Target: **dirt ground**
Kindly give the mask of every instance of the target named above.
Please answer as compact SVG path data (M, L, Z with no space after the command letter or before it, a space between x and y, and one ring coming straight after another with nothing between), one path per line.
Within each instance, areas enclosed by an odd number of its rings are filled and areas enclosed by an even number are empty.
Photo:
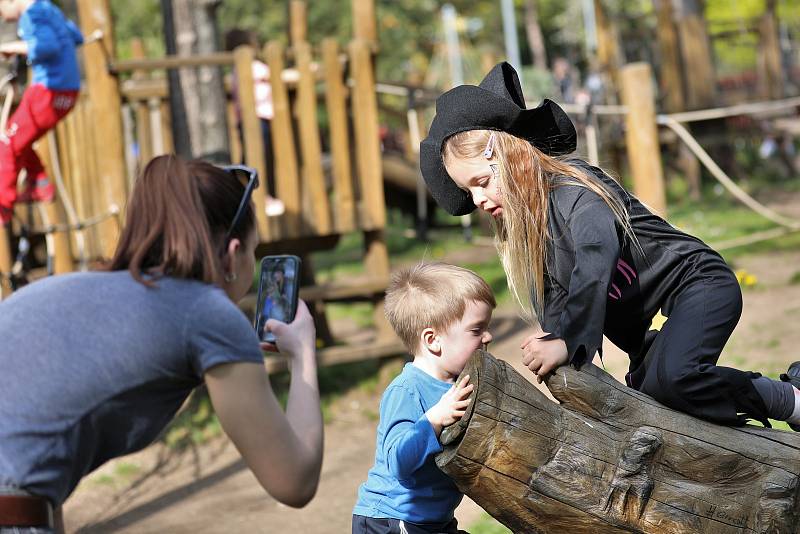
M297 510L280 505L264 492L244 464L234 446L224 437L179 455L169 455L163 446L155 446L133 455L110 462L85 480L65 505L67 532L92 533L135 533L266 532L337 533L349 532L351 514L357 491L374 459L375 431L380 389L374 394L354 390L335 402L330 423L325 427L325 452L321 483L316 498L305 508ZM744 290L744 313L722 359L723 364L760 371L774 376L799 357L796 348L800 346L800 284L796 279L800 270L800 250L747 256L736 261L736 267L756 277L755 285ZM510 362L527 378L533 376L520 365L519 343L525 334L525 325L518 318L514 306L508 305L497 310L493 320L494 341L489 348L493 354ZM607 342L604 363L606 370L619 379L624 375L627 357ZM466 497L456 513L462 528L468 528L481 514L481 509ZM475 246L471 253L473 258L493 253L488 244ZM384 380L388 380L391 368L398 369L402 360L387 364ZM453 262L467 258L447 258Z

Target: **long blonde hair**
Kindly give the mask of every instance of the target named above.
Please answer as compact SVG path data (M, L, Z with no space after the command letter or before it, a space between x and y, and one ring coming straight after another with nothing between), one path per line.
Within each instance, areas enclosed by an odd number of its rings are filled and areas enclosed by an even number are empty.
M630 223L630 218L623 201L613 194L598 180L590 178L583 169L566 161L548 156L525 140L504 132L484 130L471 130L452 135L445 143L442 156L446 164L450 158L471 158L482 156L491 133L495 134L495 154L499 164L497 188L502 197L503 216L492 221L496 233L495 243L512 293L531 323L535 323L541 315L544 301L544 281L548 234L548 199L550 190L565 185L575 185L589 189L605 201L628 236L636 241Z

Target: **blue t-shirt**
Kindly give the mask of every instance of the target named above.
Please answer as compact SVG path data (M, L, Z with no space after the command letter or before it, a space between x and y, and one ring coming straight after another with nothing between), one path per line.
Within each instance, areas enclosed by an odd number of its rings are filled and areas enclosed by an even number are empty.
M80 75L76 53L76 45L83 44L83 36L75 24L64 16L60 9L47 0L36 0L20 16L18 27L18 36L28 44L28 61L33 67L32 83L39 83L52 90L78 90L80 86Z
M136 282L127 271L70 274L46 278L19 290L0 303L0 487L20 488L45 497L58 506L68 497L82 477L110 459L139 450L152 442L175 414L191 391L203 381L204 373L213 366L227 362L264 362L257 336L248 319L218 286L190 280L162 278L153 289Z
M408 362L399 376L393 380L383 395L380 406L380 420L377 431L375 464L369 471L367 481L360 486L353 514L376 518L390 518L419 523L445 523L451 520L462 497L454 482L436 466L434 457L442 448L425 412L436 404L452 385L435 378Z

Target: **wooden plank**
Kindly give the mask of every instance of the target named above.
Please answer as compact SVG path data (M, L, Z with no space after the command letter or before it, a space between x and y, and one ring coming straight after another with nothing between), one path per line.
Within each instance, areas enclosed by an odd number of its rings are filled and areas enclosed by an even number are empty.
M236 112L236 106L232 101L228 101L226 107L227 120L232 163L233 162L239 162L243 161L243 153L242 140L240 134L240 130L238 125L239 119Z
M174 153L174 142L172 132L171 116L170 115L169 106L167 102L162 100L159 106L160 124L163 154L170 154Z
M349 141L349 131L347 115L347 91L343 77L343 68L339 58L339 48L336 39L326 38L322 44L324 71L326 89L325 91L326 107L328 114L329 132L334 192L333 197L333 215L336 232L345 233L355 230L355 204L353 190Z
M634 183L634 189L636 196L657 212L663 215L666 211L666 200L662 166L655 115L655 97L653 90L651 67L646 63L633 63L624 67L621 73L623 102L628 108L626 119L626 148Z
M349 48L354 86L351 96L352 104L358 175L361 193L360 218L360 227L366 230L376 230L385 227L386 217L378 127L378 117L372 58L368 42L361 40L353 40Z
M11 249L11 243L10 239L11 235L11 225L0 224L0 300L4 299L11 295L12 291L10 280L7 276L10 274L13 263L13 257Z
M105 192L105 210L111 202L124 209L127 194L122 136L121 99L117 79L109 73L105 51L113 58L114 54L113 24L108 0L78 0L81 26L84 35L90 35L98 29L103 32L102 42L87 43L83 48L87 91L91 98L94 114L91 135L83 142L93 142L97 156L97 171L95 184ZM118 227L112 220L101 224L101 247L104 255L108 257L114 252L118 236Z
M389 281L389 277L362 276L362 277L342 279L324 283L300 287L299 297L306 302L328 302L361 301L372 299L377 295L382 295L385 291ZM257 296L252 293L240 300L239 305L243 310L255 310Z
M352 0L351 4L353 25L353 39L366 41L371 51L376 51L378 41L377 36L375 9L374 0Z
M111 61L109 66L112 72L119 73L138 71L147 71L191 67L216 66L228 66L235 63L234 54L227 52L216 52L207 54L197 54L190 56L166 56L158 58L120 60ZM97 2L103 0L82 0Z
M243 150L245 164L256 169L260 178L259 186L253 193L257 224L260 240L269 240L271 235L270 230L270 222L266 216L265 205L267 187L266 180L266 164L264 152L264 141L261 129L260 120L256 113L255 90L252 66L255 59L255 52L252 47L244 45L236 48L234 52L236 77L238 81L238 97L243 137Z
M325 366L371 359L404 355L407 351L399 339L395 338L361 345L351 345L330 347L317 350L317 361L319 366ZM265 367L270 374L288 370L288 358L278 355L270 355L265 358Z
M307 196L308 214L313 232L317 235L328 235L332 230L330 209L322 167L322 158L318 123L317 118L317 102L314 77L311 71L311 47L307 42L295 43L295 57L300 78L297 91L296 108L298 120L302 167L303 193Z
M278 74L284 71L284 48L279 42L271 41L265 45L264 53L271 75L274 116L271 122L272 135L271 135L274 158L274 174L276 178L276 195L284 203L285 213L280 217L283 223L283 237L297 237L301 235L301 208L300 181L288 91L286 85Z

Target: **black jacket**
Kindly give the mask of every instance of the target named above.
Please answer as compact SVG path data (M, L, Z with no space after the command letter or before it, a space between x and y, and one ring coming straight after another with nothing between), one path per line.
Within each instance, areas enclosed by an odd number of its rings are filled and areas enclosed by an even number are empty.
M541 321L543 329L551 334L545 339L561 338L566 342L570 362L577 366L591 359L601 348L604 333L615 345L628 352L634 364L644 357L644 338L652 319L660 309L668 318L675 298L685 285L705 274L731 271L721 256L698 239L680 231L653 213L614 180L599 169L578 160L570 162L585 169L623 202L630 216L631 225L642 251L627 237L612 211L599 195L584 187L573 185L558 185L563 178L553 177L554 187L549 194L548 228L550 238L545 269L544 300Z

